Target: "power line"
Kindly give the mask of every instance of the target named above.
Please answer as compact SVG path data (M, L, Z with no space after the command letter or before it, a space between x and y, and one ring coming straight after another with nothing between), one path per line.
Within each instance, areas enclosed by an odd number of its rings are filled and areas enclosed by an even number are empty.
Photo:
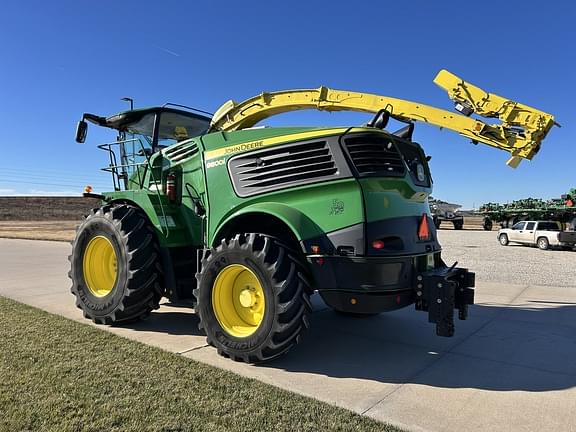
M30 175L50 177L56 177L58 178L64 176L72 178L73 177L86 177L88 173L76 173L65 170L56 171L46 170L29 170L25 169L5 168L0 167L0 173L8 173L16 175ZM106 173L102 171L97 171L95 172L90 172L89 175L93 176L97 175L105 177Z
M82 188L86 185L71 184L55 183L37 182L33 182L21 180L17 180L19 181L15 181L12 183L18 184L20 183L38 185L53 186L66 187L70 187L74 188L75 187ZM99 189L103 189L108 188L112 189L114 187L111 185L103 188L99 186L95 188ZM0 178L0 181L7 181L5 180L4 180Z
M13 175L9 173L5 174L0 174L0 180L16 182L21 181L29 181L33 180L44 181L56 181L60 183L69 183L73 184L86 183L106 184L111 183L110 178L106 179L100 179L90 178L86 177L82 179L78 179L65 177L54 177L31 175Z

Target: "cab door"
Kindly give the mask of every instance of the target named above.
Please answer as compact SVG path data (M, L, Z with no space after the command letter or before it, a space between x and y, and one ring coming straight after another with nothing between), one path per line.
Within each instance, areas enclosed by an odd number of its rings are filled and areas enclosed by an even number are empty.
M532 243L534 242L535 222L526 222L526 224L522 230L518 232L518 236L519 240L516 240L523 243Z
M522 233L523 235L525 224L527 223L522 221L515 224L512 228L509 234L509 240L511 241L518 242L522 242Z

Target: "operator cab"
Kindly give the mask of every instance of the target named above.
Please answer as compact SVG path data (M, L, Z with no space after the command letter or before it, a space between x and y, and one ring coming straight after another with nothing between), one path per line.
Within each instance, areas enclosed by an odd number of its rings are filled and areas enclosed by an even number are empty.
M211 118L205 112L193 109L189 111L166 106L171 104L167 104L161 107L156 107L126 111L109 117L102 117L85 112L78 124L76 134L76 141L81 144L85 141L87 133L87 121L105 127L117 130L118 134L116 142L97 146L110 153L110 167L103 170L112 172L115 190L141 188L143 184L143 179L150 156L162 149L177 143L206 133L210 126Z
M153 152L186 139L201 135L207 131L210 125L211 117L194 112L171 108L166 106L156 107L126 111L109 117L101 117L93 114L85 113L79 123L77 128L76 141L82 144L85 140L87 131L87 120L97 125L118 130L120 134L135 136Z

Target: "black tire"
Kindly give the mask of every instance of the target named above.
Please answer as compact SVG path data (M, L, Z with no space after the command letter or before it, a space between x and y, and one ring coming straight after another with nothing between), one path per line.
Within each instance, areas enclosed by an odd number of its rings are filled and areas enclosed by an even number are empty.
M453 221L453 225L455 230L462 230L463 228L463 221L459 220L460 221Z
M433 217L433 222L435 226L436 229L439 229L441 225L441 220L436 216Z
M506 246L509 244L509 240L507 235L505 234L500 234L498 238L499 242L502 246Z
M85 318L90 318L95 324L111 324L137 320L148 316L152 310L159 308L159 302L163 295L162 271L158 244L155 233L145 214L138 209L124 204L113 204L94 209L77 229L76 237L72 244L72 253L69 257L71 268L69 275L72 281L71 293L76 296L76 306L82 310ZM106 238L113 248L117 265L115 279L111 291L104 295L96 295L84 273L85 256L89 243L97 238Z
M256 363L267 361L282 355L299 342L302 334L309 326L309 315L311 308L309 297L311 290L305 274L305 267L299 253L287 247L275 238L260 234L237 234L233 239L224 239L218 247L212 248L202 261L201 270L197 275L198 287L194 292L198 302L196 310L200 319L199 328L205 331L208 343L216 347L219 354L237 361ZM213 303L213 291L219 275L235 264L247 268L257 279L263 292L265 309L260 323L255 326L252 334L244 337L237 337L228 332L218 320Z
M541 237L537 239L537 245L539 249L544 250L548 250L549 248L549 242L547 238L545 237Z
M491 231L493 227L493 224L491 219L487 218L485 218L483 222L483 229L486 231Z

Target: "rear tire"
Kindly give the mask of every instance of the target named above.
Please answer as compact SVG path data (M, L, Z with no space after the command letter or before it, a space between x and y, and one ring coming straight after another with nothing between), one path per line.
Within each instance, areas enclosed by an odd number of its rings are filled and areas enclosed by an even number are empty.
M502 246L506 246L509 244L509 240L507 235L505 234L500 234L498 238L500 243Z
M457 221L453 221L453 225L455 230L462 230L463 228L463 221L459 221L461 220Z
M82 310L85 318L90 318L95 324L110 324L136 320L148 316L153 309L157 309L163 293L161 280L162 272L159 257L159 248L155 233L146 216L138 209L124 204L113 204L94 209L77 229L76 237L72 244L72 254L68 257L72 267L68 275L72 281L71 293L76 296L76 306Z
M544 237L540 237L539 239L538 237L537 244L538 248L542 250L548 250L549 248L549 243L548 239Z
M309 297L311 290L305 275L305 268L299 253L290 249L275 238L260 234L238 234L232 239L224 239L219 246L211 249L202 261L201 270L197 275L198 288L193 292L198 301L197 312L200 319L199 328L206 332L208 343L216 347L219 354L241 362L258 363L270 360L285 353L300 341L301 335L309 326L309 315L311 308Z

